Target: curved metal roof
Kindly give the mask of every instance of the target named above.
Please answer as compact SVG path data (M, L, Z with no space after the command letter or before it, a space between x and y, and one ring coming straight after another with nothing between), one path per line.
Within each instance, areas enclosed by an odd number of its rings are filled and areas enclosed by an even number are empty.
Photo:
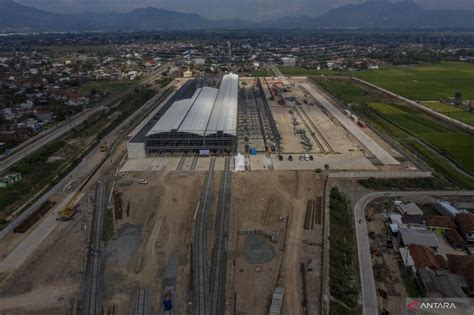
M150 130L146 136L159 133L165 132L169 132L173 130L177 130L186 116L190 109L192 105L200 93L202 89L198 88L192 97L193 98L179 100L173 103L170 107Z
M223 76L219 89L210 87L198 88L192 98L180 100L173 103L170 107L147 134L147 136L159 133L163 133L175 131L186 133L191 133L202 136L206 136L221 132L232 135L236 135L237 121L238 85L238 76L234 74L228 74Z
M237 121L238 86L238 76L232 73L223 76L223 77L215 103L213 112L212 112L206 132L206 136L221 131L226 134L236 135Z
M178 130L178 132L183 132L192 133L203 136L205 133L209 120L209 118L213 110L216 97L218 93L218 89L209 87L204 87L195 101Z

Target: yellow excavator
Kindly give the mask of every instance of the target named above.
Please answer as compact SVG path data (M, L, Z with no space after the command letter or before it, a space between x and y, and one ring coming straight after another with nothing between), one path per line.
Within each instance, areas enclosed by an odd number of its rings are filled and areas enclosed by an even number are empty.
M76 208L75 204L79 197L81 193L80 191L77 191L71 199L64 208L58 211L58 215L57 220L63 221L67 221L71 219L73 216L76 210Z

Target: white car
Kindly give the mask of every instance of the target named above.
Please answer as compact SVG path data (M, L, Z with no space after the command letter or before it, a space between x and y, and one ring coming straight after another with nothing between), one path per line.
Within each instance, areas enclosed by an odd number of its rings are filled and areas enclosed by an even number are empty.
M138 182L138 184L144 185L148 184L148 181L144 179L139 179Z

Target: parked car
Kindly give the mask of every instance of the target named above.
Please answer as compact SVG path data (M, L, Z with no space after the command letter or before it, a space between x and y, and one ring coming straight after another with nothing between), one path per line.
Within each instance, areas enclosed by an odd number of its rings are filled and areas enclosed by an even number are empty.
M148 184L148 181L144 179L139 179L138 182L138 184L144 185Z

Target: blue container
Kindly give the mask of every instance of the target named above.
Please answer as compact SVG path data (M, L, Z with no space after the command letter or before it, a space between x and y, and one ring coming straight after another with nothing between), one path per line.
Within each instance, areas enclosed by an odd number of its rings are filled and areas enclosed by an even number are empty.
M250 155L257 155L257 149L255 147L251 147L253 148L250 148Z

